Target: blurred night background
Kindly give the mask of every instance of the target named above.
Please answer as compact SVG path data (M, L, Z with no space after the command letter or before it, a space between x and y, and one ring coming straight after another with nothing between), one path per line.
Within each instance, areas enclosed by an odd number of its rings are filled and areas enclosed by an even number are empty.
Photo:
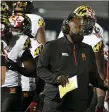
M81 5L86 5L90 6L95 10L97 18L97 22L103 27L104 31L104 41L107 42L108 40L109 23L109 1L33 1L34 5L34 9L33 13L39 14L40 15L45 19L46 27L46 34L47 40L51 40L56 39L60 31L62 22L74 9Z

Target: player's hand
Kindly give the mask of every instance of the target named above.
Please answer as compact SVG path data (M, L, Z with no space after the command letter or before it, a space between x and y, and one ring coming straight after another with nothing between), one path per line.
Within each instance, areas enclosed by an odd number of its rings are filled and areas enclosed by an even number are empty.
M31 103L28 107L25 112L38 112L37 109L37 102L31 102Z
M104 86L108 88L109 88L109 79L106 79L104 82Z
M107 112L107 110L103 107L101 108L97 107L95 112Z
M66 85L69 81L68 80L68 76L61 75L57 77L56 82L64 87L66 86Z
M98 108L100 107L96 107L96 111L94 112L107 112L104 107Z
M109 102L109 89L106 93L105 101L108 102Z

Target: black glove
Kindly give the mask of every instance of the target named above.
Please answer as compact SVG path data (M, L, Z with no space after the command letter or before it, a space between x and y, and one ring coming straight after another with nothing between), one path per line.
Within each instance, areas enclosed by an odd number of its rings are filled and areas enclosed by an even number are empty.
M18 71L18 64L10 59L8 58L6 61L6 66L8 70L17 71Z
M60 76L58 76L56 80L56 82L64 87L65 85L66 87L66 83L70 82L68 81L68 77L63 75Z
M9 70L16 71L21 74L27 77L32 77L36 78L37 74L36 76L36 69L30 70L32 69L25 68L20 66L15 62L11 60L8 58L6 64L7 69Z

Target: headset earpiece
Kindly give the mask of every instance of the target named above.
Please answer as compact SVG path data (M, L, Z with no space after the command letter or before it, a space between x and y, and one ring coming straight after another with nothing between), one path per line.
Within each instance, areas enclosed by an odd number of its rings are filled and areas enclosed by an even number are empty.
M70 28L68 22L68 20L64 20L62 24L62 29L61 29L64 34L69 34Z
M66 20L63 21L62 25L62 29L61 29L64 34L69 34L70 29L69 24L69 22L72 18L77 17L76 14L72 13L70 14L69 15Z

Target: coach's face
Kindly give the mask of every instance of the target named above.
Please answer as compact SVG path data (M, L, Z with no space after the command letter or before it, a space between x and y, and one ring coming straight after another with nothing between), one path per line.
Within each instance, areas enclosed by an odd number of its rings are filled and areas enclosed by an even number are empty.
M73 40L73 43L77 44L81 43L84 37L84 30L83 19L78 18L74 18L70 20L69 23L70 30L69 33L69 37L70 35L72 42Z
M69 23L70 31L76 34L79 33L83 34L84 32L84 30L83 19L77 18L73 18L73 19L69 21Z

